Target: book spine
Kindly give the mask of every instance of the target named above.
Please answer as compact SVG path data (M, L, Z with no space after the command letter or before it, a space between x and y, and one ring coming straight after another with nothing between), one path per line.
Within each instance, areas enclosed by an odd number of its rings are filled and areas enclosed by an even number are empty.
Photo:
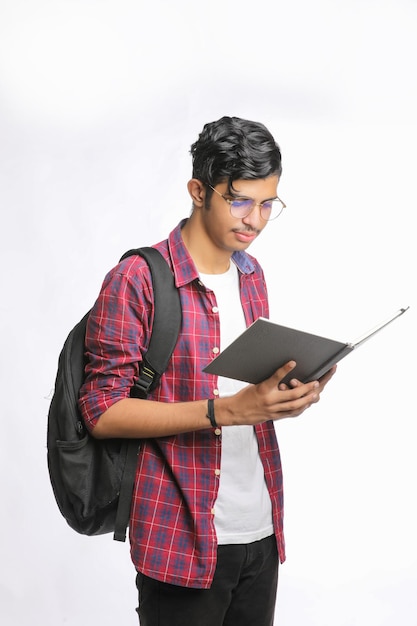
M354 346L350 344L346 344L342 349L338 351L335 355L326 361L307 376L305 378L304 382L308 382L310 381L317 380L327 372L331 369L331 367L337 363L353 350Z

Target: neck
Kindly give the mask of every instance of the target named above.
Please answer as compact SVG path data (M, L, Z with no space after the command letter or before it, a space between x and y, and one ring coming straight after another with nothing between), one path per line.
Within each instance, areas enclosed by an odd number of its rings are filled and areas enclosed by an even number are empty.
M199 227L198 220L195 219L194 214L192 214L182 229L182 236L184 244L193 260L199 272L207 274L221 274L227 272L230 267L230 262L232 254L231 250L224 250L214 245L203 229Z

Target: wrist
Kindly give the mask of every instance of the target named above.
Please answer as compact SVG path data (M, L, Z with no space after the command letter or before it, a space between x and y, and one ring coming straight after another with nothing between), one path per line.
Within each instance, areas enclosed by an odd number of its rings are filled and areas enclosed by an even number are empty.
M219 427L216 421L214 405L214 400L212 399L208 399L207 404L207 411L206 416L209 420L212 428L217 428Z

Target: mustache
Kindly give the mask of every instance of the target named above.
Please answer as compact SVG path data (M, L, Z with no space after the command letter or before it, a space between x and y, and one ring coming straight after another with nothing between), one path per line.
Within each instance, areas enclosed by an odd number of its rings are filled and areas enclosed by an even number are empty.
M260 234L261 230L254 228L249 225L246 225L246 226L239 228L234 228L233 231L235 232L250 233L254 233L258 235Z

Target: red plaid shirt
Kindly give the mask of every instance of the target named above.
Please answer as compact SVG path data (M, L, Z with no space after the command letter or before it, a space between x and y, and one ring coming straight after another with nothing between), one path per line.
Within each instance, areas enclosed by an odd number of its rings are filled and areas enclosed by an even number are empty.
M143 440L140 454L130 522L131 556L136 569L155 579L178 585L199 588L210 588L216 565L217 544L213 517L219 482L215 470L220 467L221 443L221 429L208 429L171 436ZM150 337L153 301L150 272L145 261L139 256L128 258L108 273L90 316L86 338L86 346L89 359L86 382L81 390L80 405L87 426L92 429L102 413L115 402L127 397ZM151 399L166 402L180 402L218 397L217 377L201 371L214 357L213 348L220 345L219 319L214 293L203 286L193 262L181 239L181 224L170 234L169 239L156 245L173 269L182 304L182 328L170 363ZM274 527L281 561L285 559L283 531L283 492L280 456L273 421L255 426L266 482L272 503ZM233 259L239 270L241 299L247 326L260 316L268 317L267 293L263 272L256 260L246 253L234 253Z

